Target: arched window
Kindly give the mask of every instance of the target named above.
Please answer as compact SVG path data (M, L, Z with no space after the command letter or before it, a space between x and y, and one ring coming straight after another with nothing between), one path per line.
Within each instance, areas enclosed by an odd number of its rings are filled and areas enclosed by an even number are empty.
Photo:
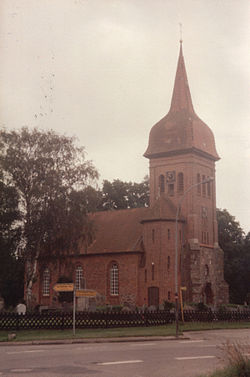
M113 263L110 269L110 295L119 295L119 272L118 265L115 263Z
M199 172L197 175L197 185L198 183L197 188L197 194L200 195L201 193L201 184L200 186L201 178Z
M80 266L79 265L76 269L75 274L75 284L76 290L80 290L85 288L85 282L83 276L83 268Z
M209 276L209 268L207 264L205 266L205 275L206 277Z
M183 193L184 189L184 176L182 172L180 172L179 174L178 172L177 181L177 191L179 194Z
M44 296L49 296L50 294L50 272L48 268L46 268L43 273L42 290L43 297Z
M208 197L211 197L211 183L209 180L207 183L207 193Z
M159 185L160 193L163 193L165 190L165 188L164 175L160 175L159 178Z
M206 196L206 183L203 183L202 186L202 195L205 196ZM202 182L205 181L206 178L205 175L202 175Z
M175 184L171 183L169 184L168 185L168 195L170 196L174 196L174 185Z

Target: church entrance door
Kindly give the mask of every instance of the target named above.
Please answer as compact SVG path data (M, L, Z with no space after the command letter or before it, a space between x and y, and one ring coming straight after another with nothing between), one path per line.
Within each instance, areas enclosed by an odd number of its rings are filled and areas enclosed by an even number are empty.
M211 283L207 283L204 290L204 303L207 304L213 304L213 292L211 287Z
M149 287L148 290L148 306L152 306L152 305L157 307L158 305L159 307L159 288L157 287Z

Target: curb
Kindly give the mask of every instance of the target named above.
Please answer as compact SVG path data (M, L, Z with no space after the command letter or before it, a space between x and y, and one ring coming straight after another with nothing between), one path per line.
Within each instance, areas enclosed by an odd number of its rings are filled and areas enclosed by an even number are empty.
M52 340L43 340L23 341L17 342L19 341L6 341L0 342L0 346L13 346L34 345L48 345L71 344L78 344L101 343L113 343L136 342L159 341L188 340L191 338L184 336L179 336L177 339L175 336L157 337L151 336L153 337L131 337L109 338L85 338L87 339L81 338L72 339Z

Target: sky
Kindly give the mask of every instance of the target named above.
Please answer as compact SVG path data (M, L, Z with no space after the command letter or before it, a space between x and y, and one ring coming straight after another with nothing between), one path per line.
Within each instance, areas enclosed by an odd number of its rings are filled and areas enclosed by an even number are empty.
M64 0L0 0L0 127L19 129L23 126L54 130L59 133L77 137L80 145L86 147L87 159L92 160L100 174L100 186L103 179L141 182L148 171L148 160L142 156L147 147L150 128L168 112L171 99L179 52L180 22L182 25L183 52L194 107L197 114L211 129L215 136L216 146L221 159L216 165L217 207L222 209L226 208L237 220L246 233L250 230L250 134L249 130L250 120L250 60L249 56L250 34L250 0Z

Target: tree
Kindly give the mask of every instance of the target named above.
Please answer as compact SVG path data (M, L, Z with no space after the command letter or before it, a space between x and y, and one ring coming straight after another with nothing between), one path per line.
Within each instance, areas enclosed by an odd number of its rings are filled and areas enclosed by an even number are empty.
M245 238L244 232L237 221L235 219L226 209L223 210L217 209L218 229L218 237L220 246L224 252L224 261L225 279L229 285L229 290L230 302L239 304L243 304L249 291L250 281L250 252L248 234Z
M90 161L86 161L84 148L77 146L75 138L59 135L52 131L41 131L37 129L30 130L23 127L20 131L2 131L0 138L1 151L0 158L0 167L4 173L2 179L5 185L15 188L18 195L18 205L20 210L21 230L21 237L19 245L22 249L22 253L25 263L26 300L29 307L32 301L32 287L36 276L38 259L47 259L54 255L61 256L68 250L77 249L80 239L84 237L84 227L88 224L86 203L84 201L84 190L92 181L98 177L98 173Z
M1 174L0 185L0 294L4 299L6 306L15 306L18 300L23 297L23 263L16 253L17 244L20 238L20 229L18 222L20 215L18 208L18 195L14 187L8 187L3 183Z
M148 206L149 200L149 188L148 177L145 177L142 183L138 183L126 182L116 179L112 183L105 179L103 183L102 194L102 207L104 210L115 209L121 209L143 207Z
M226 209L220 210L222 209L217 209L218 231L219 242L222 249L227 246L230 245L233 247L234 244L236 246L243 243L244 237L244 232L240 226L239 222L236 221L234 216L232 216Z

